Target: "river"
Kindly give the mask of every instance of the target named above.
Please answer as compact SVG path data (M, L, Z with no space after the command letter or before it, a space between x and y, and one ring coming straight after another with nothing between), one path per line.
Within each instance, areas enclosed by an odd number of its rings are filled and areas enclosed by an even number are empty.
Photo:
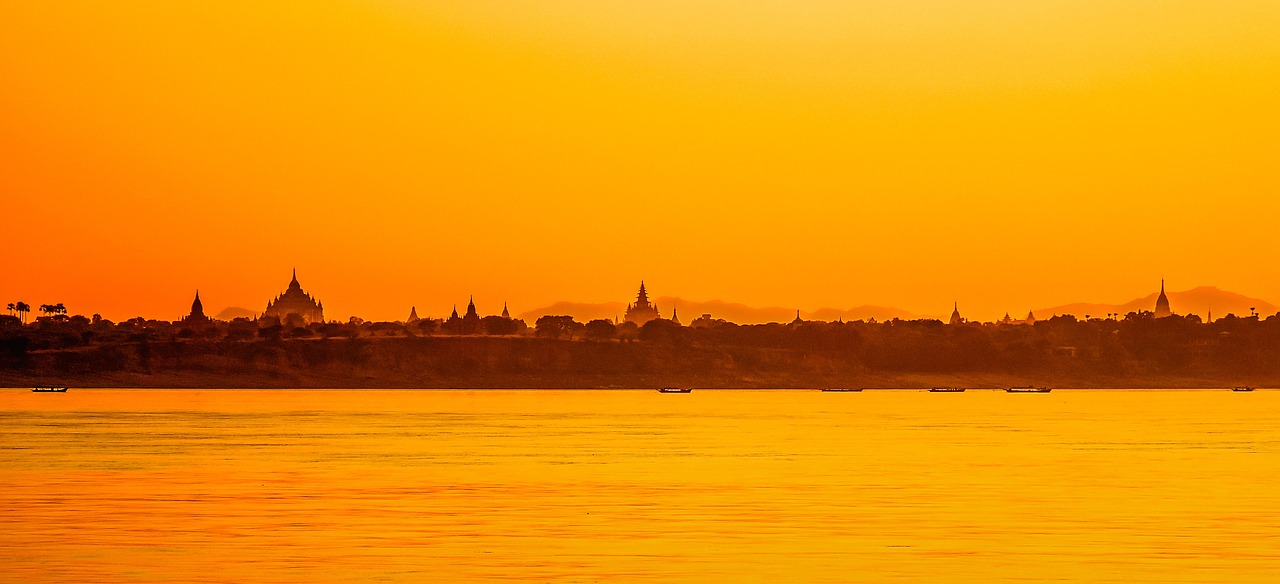
M0 582L626 582L1275 582L1280 563L1280 392L1063 390L1026 396L974 390L955 395L922 392L708 391L663 396L654 391L73 390L63 395L0 389Z

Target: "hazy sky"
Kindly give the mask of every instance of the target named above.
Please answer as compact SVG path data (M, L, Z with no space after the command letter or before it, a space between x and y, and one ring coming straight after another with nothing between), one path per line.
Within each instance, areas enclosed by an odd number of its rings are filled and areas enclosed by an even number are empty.
M258 310L287 284L291 267L334 317L404 318L410 305L437 317L473 292L483 312L522 311L558 300L629 300L642 276L653 294L810 308L880 304L923 313L947 313L954 298L976 319L1072 301L1123 301L1152 291L1163 275L1175 290L1207 284L1280 301L1274 229L1280 205L1280 1L1027 0L758 1L541 1L0 2L0 207L4 215L0 302L65 303L73 313L173 318L185 313L197 286L211 313L231 304Z

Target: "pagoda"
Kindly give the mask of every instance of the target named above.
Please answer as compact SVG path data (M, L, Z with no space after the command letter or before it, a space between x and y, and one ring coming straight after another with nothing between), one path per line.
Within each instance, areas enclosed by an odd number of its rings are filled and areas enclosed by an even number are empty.
M649 321L661 318L657 306L649 302L647 293L644 282L642 280L639 290L636 302L628 305L624 318L625 322L631 322L641 326Z
M195 294L195 298L192 305L190 314L182 318L180 322L185 325L203 325L211 323L211 319L204 314L202 303L200 299L198 289Z
M296 278L296 268L293 273L293 277L286 291L269 302L263 314L263 318L274 318L285 324L291 322L304 326L313 323L323 323L323 304L304 292Z
M1155 318L1161 318L1171 316L1173 315L1170 306L1170 304L1165 292L1164 280L1162 279L1160 292L1155 304L1154 315Z

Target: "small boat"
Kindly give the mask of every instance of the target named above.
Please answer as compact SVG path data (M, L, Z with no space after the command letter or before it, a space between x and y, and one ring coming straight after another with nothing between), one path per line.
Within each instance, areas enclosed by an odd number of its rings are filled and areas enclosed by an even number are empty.
M1250 392L1254 391L1254 388L1249 386L1240 386L1234 387L1232 389L1233 392Z
M68 388L66 387L61 387L46 386L42 387L36 387L32 388L31 392L42 393L63 393L67 392Z
M965 391L965 388L957 387L935 387L928 390L929 392L938 393L960 393Z
M660 393L685 394L693 392L692 388L665 387L664 387L657 390Z
M1016 387L1010 387L1005 390L1008 393L1048 393L1052 391L1052 389L1047 387L1021 386Z
M819 391L827 393L839 393L860 392L864 390L861 388L821 388Z

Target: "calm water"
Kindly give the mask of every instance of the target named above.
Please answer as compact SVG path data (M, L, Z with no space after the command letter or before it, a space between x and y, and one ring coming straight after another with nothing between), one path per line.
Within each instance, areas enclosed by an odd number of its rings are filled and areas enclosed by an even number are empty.
M397 581L671 582L1024 581L1277 582L1280 576L1280 392L1176 391L1059 391L1049 394L883 392L700 391L684 396L648 391L73 391L62 396L0 390L0 582L304 582Z

